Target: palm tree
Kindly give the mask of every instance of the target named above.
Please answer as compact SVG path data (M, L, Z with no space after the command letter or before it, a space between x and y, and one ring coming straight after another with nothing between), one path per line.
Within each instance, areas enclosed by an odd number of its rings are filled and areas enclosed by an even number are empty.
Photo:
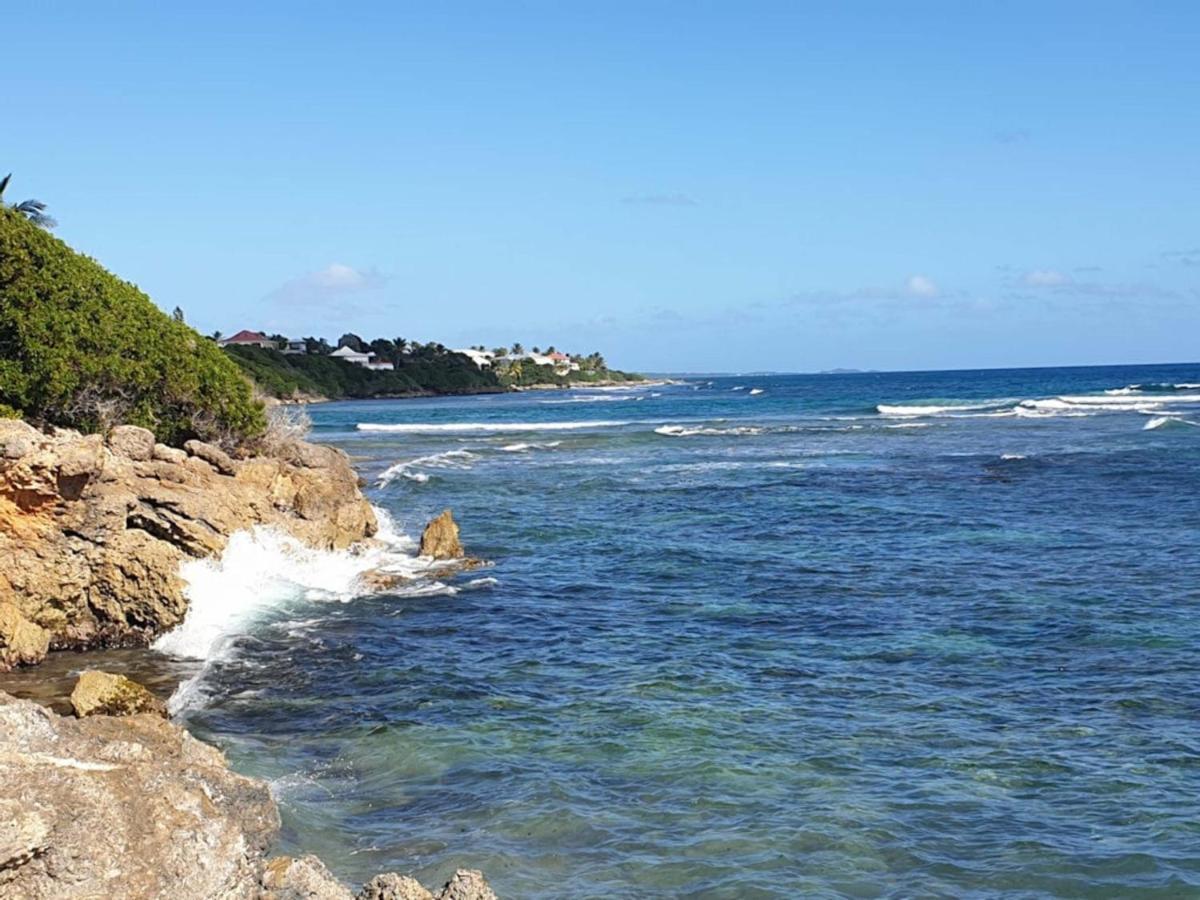
M0 179L0 206L5 206L24 216L36 225L48 229L55 227L58 222L45 213L46 206L44 202L34 199L25 200L18 203L4 204L3 195L10 182L12 176L11 173Z

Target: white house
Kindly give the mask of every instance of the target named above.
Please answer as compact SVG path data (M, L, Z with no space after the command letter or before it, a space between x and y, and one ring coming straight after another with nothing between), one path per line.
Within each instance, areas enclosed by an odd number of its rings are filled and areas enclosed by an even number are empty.
M346 345L334 351L329 355L371 370L394 370L394 365L390 362L381 362L376 360L376 354L370 351L364 352L356 351Z
M480 369L491 367L494 361L494 354L490 351L481 351L474 349L459 349L452 352L464 355L471 359Z

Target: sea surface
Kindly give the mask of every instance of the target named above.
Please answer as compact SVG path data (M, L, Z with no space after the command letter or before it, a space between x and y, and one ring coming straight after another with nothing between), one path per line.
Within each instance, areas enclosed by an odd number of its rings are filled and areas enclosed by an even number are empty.
M312 406L315 437L352 455L385 519L389 547L371 558L299 553L267 535L238 543L219 565L197 564L188 575L196 620L159 646L192 665L174 703L192 730L226 749L238 770L270 779L283 807L285 851L315 852L352 882L394 869L437 883L459 865L483 869L502 898L1093 897L1200 897L1200 365L887 374L689 377L674 385ZM495 564L451 579L425 571L407 540L444 507L453 508L469 552ZM392 592L362 596L355 580L369 562L415 578Z

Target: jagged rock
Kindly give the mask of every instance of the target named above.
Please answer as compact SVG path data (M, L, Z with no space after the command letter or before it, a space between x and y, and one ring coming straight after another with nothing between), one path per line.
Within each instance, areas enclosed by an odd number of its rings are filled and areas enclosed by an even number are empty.
M438 560L460 559L466 554L459 538L459 529L453 518L451 511L447 509L430 521L423 532L420 545L420 555Z
M357 900L434 900L434 896L413 878L395 873L385 873L374 877L365 884L357 896Z
M191 455L206 462L223 475L236 475L236 466L233 460L222 450L214 445L197 440L190 440L185 442L184 449Z
M131 425L119 425L112 429L108 438L108 445L115 452L136 461L144 461L152 458L155 447L155 439L153 433L147 429Z
M235 463L210 445L192 445L210 460L159 445L152 446L149 459L133 459L126 450L135 431L114 429L116 444L62 429L45 434L21 421L0 419L0 602L9 601L26 620L50 632L52 648L143 645L181 622L187 607L178 573L181 561L219 554L233 533L259 525L273 526L318 549L342 549L376 533L375 515L357 487L357 477L344 453L328 448L291 451L306 464L264 455ZM235 473L231 477L214 472L212 461Z
M11 809L0 809L0 858L0 896L33 900L79 900L99 898L249 898L256 897L266 848L278 829L278 814L266 784L230 772L220 752L195 740L178 727L154 716L70 718L58 716L36 704L0 694L0 795Z
M0 601L0 671L6 671L19 665L31 665L42 661L48 652L50 636L46 630L28 620L12 602Z
M59 716L40 705L0 693L0 897L27 900L142 900L147 897L198 900L352 900L353 896L316 857L265 857L281 823L266 783L230 772L222 754L168 721L152 716L70 718ZM360 900L431 900L431 895L410 878L388 875L375 877L359 895ZM497 900L479 873L461 869L437 896L438 900Z
M124 676L90 669L81 674L70 696L70 701L76 715L81 718L94 715L122 716L148 712L166 718L168 709L164 703L143 686Z
M352 892L335 879L324 864L315 856L308 855L298 858L283 856L270 859L265 865L261 882L262 890L259 900L354 900Z
M437 896L435 900L498 900L480 871L459 869Z

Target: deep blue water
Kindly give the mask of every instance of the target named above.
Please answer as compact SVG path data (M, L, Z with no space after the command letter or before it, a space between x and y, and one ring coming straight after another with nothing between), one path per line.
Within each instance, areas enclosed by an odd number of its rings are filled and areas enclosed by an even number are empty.
M1011 371L707 378L648 388L314 406L315 438L344 447L358 462L374 501L411 535L442 507L453 507L469 550L496 565L458 580L457 594L362 596L346 604L305 598L269 607L205 679L212 698L189 718L195 730L225 746L238 768L273 779L284 807L287 848L316 852L349 880L396 868L436 882L459 864L484 869L503 898L1071 897L1200 895L1200 365ZM359 431L362 423L403 427L387 431Z

